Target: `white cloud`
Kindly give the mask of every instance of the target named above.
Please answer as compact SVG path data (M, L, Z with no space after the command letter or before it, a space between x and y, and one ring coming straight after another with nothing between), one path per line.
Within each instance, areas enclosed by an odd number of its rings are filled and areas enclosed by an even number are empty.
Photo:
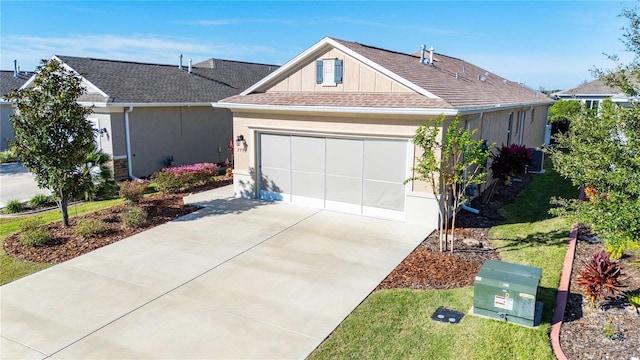
M3 37L1 48L2 57L1 62L2 69L9 70L13 69L13 60L17 59L22 70L33 70L39 64L41 59L48 59L53 55L65 55L168 64L177 63L179 54L184 54L185 63L188 58L192 58L195 63L212 57L271 63L283 62L289 58L290 54L282 54L279 50L259 45L233 44L229 43L223 44L206 43L200 39L158 36L141 34L128 36L106 35L81 35L62 37L11 36Z

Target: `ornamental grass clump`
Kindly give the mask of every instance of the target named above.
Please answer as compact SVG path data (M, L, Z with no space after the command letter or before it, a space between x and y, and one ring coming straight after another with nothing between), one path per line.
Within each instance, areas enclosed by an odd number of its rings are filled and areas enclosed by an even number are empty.
M600 297L608 294L612 297L618 297L622 292L621 288L626 287L623 282L628 278L621 270L617 261L612 261L608 253L604 250L594 254L588 261L583 261L584 266L577 275L577 283L583 287L584 294L588 297L592 305L596 307L596 302Z
M106 225L104 221L97 219L91 218L87 218L79 221L75 226L73 231L75 235L79 236L83 238L91 238L105 231L106 229Z
M122 223L123 228L128 229L134 229L142 227L147 224L148 213L143 209L139 207L131 207L120 215Z
M153 181L155 182L159 191L166 193L173 193L185 190L194 186L205 185L215 180L215 177L219 175L220 171L220 167L216 164L210 163L198 163L200 164L187 165L165 168L152 176Z
M44 226L44 223L42 219L38 217L31 217L31 218L24 219L20 225L20 241L23 245L28 246L41 246L46 244L52 237L52 233L48 228Z

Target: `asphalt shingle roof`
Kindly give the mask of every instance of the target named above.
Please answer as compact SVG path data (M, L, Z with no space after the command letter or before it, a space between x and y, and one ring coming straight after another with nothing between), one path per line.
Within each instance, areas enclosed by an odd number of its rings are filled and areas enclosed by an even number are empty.
M20 88L30 77L30 75L27 75L21 71L17 77L14 76L14 71L0 71L0 97L2 97L12 90Z
M208 60L216 66L209 66L204 62L192 67L192 73L188 72L187 65L181 71L177 65L167 65L87 58L64 56L55 56L65 63L102 91L108 95L108 100L91 93L80 100L91 101L106 101L110 103L200 103L213 102L239 93L275 70L279 66L217 59Z
M412 96L385 94L379 95L356 93L337 93L319 92L299 93L295 96L274 92L264 93L255 92L244 96L236 96L224 100L224 102L231 103L290 105L375 107L380 106L401 108L405 107L462 109L466 108L516 105L523 104L552 103L551 99L544 94L514 82L509 81L480 67L459 59L435 53L433 66L420 63L420 53L409 54L392 51L338 39L331 39L410 82L440 98L435 100L416 93ZM372 104L371 98L379 99L379 103Z
M570 89L554 93L553 95L577 96L582 95L615 95L622 94L622 90L606 85L603 80L598 79L593 81L585 83L575 88Z

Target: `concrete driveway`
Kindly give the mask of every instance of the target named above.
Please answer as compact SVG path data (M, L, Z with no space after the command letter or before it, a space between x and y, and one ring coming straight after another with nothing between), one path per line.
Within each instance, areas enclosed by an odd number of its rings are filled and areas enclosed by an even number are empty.
M44 194L49 195L51 191L40 189L37 184L34 175L29 172L25 167L18 163L7 163L3 164L0 164L0 208L5 207L10 200L18 200L22 202L29 200L36 194Z
M303 359L317 347L333 330L432 229L389 221L283 204L230 198L228 187L192 197L190 201L208 205L200 211L1 287L1 355L2 359L23 358L87 359L92 358L132 359L151 358L213 359L218 358Z

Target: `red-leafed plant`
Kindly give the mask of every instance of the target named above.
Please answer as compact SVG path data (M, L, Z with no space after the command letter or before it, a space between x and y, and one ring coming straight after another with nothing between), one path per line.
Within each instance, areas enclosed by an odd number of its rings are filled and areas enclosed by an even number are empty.
M577 283L583 287L584 294L590 299L592 305L596 307L596 302L600 297L607 294L613 297L619 296L622 292L621 288L626 287L622 282L629 277L622 273L617 261L612 261L609 255L604 250L594 254L589 260L583 261L584 265L577 276Z
M492 176L495 179L505 180L508 177L517 174L524 173L526 165L532 165L532 158L533 154L531 150L527 149L525 145L512 144L508 146L503 144L500 148L496 147L490 156L492 160L491 164Z

